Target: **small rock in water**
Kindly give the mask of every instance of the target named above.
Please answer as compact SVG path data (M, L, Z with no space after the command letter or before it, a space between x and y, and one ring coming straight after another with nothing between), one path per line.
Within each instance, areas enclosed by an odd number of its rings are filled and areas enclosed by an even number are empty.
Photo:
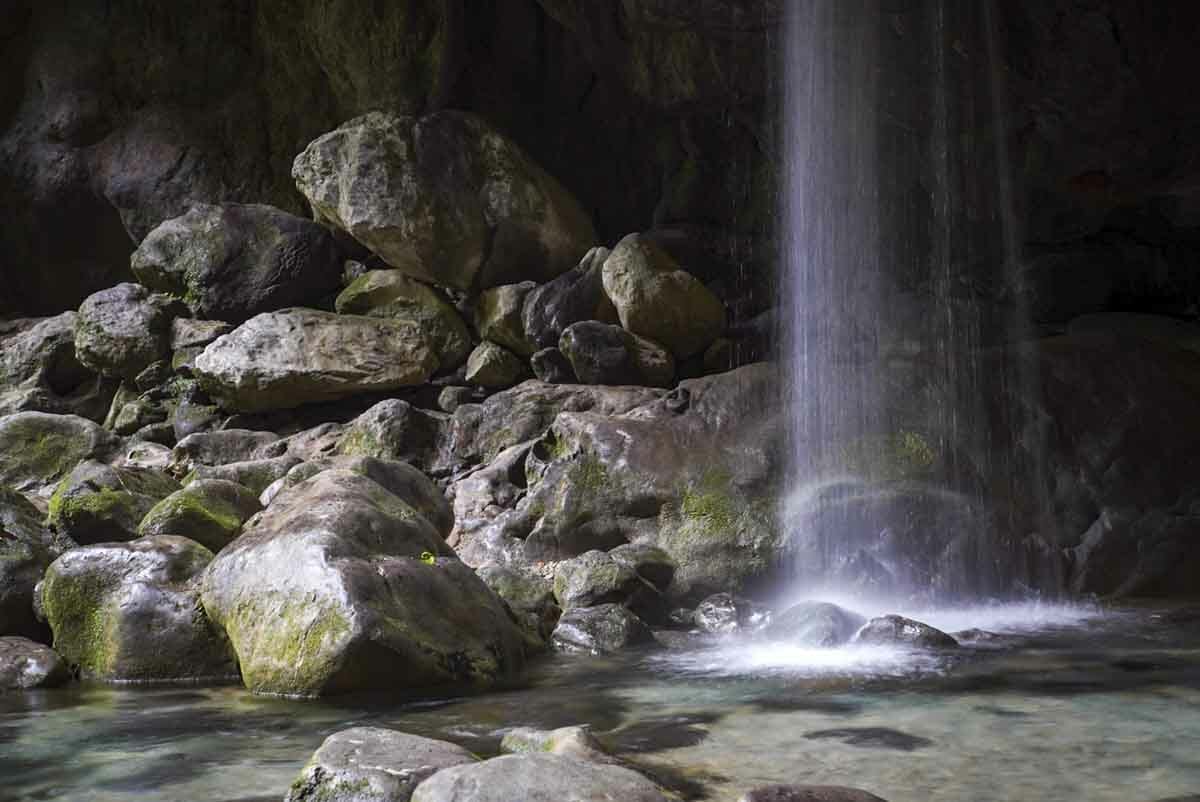
M862 790L836 786L818 786L774 785L755 789L741 796L738 802L886 802L881 798Z
M804 737L811 740L826 739L840 740L847 745L868 748L883 748L904 751L912 751L932 745L932 740L888 728L868 727L860 728L839 728L807 732Z
M952 636L957 642L961 643L990 644L998 642L1004 639L1000 634L976 628L971 628L953 633Z
M771 614L769 610L750 601L727 593L719 593L704 599L697 607L693 615L694 624L704 632L715 634L725 634L740 630L757 630L767 625L771 618Z
M653 636L642 620L633 613L617 604L604 604L593 607L579 607L569 610L562 615L553 634L554 646L565 651L583 651L599 654L615 652L625 647L653 641Z
M599 763L612 763L616 762L605 750L603 746L586 726L574 726L548 730L540 730L529 728L517 728L506 734L501 741L501 751L508 754L545 753L567 756Z
M20 690L60 685L70 679L70 672L66 664L53 649L23 637L0 637L0 692L7 690Z
M412 797L413 802L546 802L666 802L666 797L654 783L634 771L620 766L600 764L555 754L529 753L518 755L508 755L474 764L444 769L419 785Z
M856 642L871 644L905 644L928 648L956 648L959 644L953 637L924 623L896 615L887 615L872 619L858 631L854 638Z
M774 640L784 640L795 645L818 647L831 647L846 644L866 621L865 617L830 603L811 601L805 601L791 607L774 618L767 630L767 636Z

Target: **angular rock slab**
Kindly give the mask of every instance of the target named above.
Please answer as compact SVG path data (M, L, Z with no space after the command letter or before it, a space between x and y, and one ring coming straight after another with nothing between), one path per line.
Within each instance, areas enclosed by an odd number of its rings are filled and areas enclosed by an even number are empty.
M302 696L315 696L370 689L424 688L454 684L486 684L520 668L524 655L520 630L499 598L451 552L436 529L409 504L364 475L332 469L283 492L213 562L204 575L202 597L205 610L228 635L239 657L244 683L255 692Z
M498 757L479 763L445 769L419 785L412 797L412 802L571 802L665 802L667 798L655 784L638 773L620 766L601 764L560 755L531 753Z
M67 665L53 649L23 637L0 637L0 692L8 690L23 690L60 685L68 681L71 676Z
M256 316L208 346L195 362L194 370L203 388L228 409L251 412L290 408L308 403L337 400L364 393L385 391L426 382L439 365L435 352L419 325L403 320L339 315L307 309L291 309Z
M341 251L330 232L321 225L267 205L226 203L216 205L196 204L184 214L164 222L148 234L131 258L132 272L144 286L182 298L196 317L239 323L259 313L316 302L340 286Z
M237 668L231 649L200 608L195 579L213 557L203 546L182 537L154 536L129 542L87 546L65 552L48 569L40 591L41 608L54 633L54 648L85 677L114 681L213 680L236 676Z
M390 265L418 279L462 290L495 286L529 279L546 281L570 268L595 241L591 220L572 196L515 145L476 116L459 112L443 111L419 118L372 111L315 140L294 161L292 174L318 219L343 229Z
M291 786L283 802L408 802L417 785L442 769L476 762L475 756L455 744L421 737L394 730L375 727L355 727L335 733L325 740Z

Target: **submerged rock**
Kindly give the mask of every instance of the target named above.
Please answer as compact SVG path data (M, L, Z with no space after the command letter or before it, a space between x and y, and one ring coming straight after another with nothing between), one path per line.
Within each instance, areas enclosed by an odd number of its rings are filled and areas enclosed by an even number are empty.
M443 111L419 118L372 111L313 141L295 160L292 175L319 220L340 227L392 266L415 278L462 290L491 287L529 279L547 281L567 269L594 243L595 234L588 216L569 193L510 141L478 117L463 112Z
M502 752L510 754L545 753L566 756L599 763L612 763L616 762L606 751L602 745L586 726L571 726L548 730L540 730L528 728L516 728L506 733L502 739L500 747Z
M179 535L195 541L216 553L237 537L244 522L261 509L257 496L245 486L224 480L210 479L194 481L163 499L147 512L140 522L137 531L140 536L163 535Z
M830 603L811 601L805 601L791 607L775 616L766 630L766 636L774 640L783 640L795 645L817 647L833 647L849 642L867 621L865 617Z
M523 664L522 635L504 605L471 570L452 555L436 528L406 501L365 476L335 468L282 492L242 535L219 554L204 575L202 597L205 610L228 635L239 657L245 685L255 692L309 696L373 689L424 688L460 683L485 684L508 675Z
M887 802L881 798L862 790L837 786L774 785L754 789L739 798L739 802Z
M208 346L195 361L195 373L202 387L228 409L247 412L292 408L303 404L341 399L364 393L383 391L424 383L439 366L435 351L419 325L407 320L339 315L307 309L292 309L258 315Z
M378 727L355 727L331 734L314 754L288 791L284 802L408 802L416 786L442 769L476 762L477 758L466 750L454 744Z
M444 769L419 785L412 797L412 802L546 802L665 802L667 798L654 783L630 769L554 754L531 753L498 757L475 764Z
M582 651L597 655L615 652L627 647L653 642L653 634L638 616L624 607L612 603L591 607L576 607L563 613L553 633L553 641L556 648L569 652Z
M23 690L61 685L72 677L67 665L53 649L23 637L0 637L0 692L8 690Z
M871 619L855 635L855 642L871 644L905 644L925 648L956 648L959 644L952 636L924 623L896 615L887 615Z
M179 489L179 485L165 473L154 469L112 466L93 461L83 461L60 482L49 502L48 522L58 533L84 545L95 543L130 540L136 538L140 521L157 503Z
M0 635L23 636L39 640L48 640L49 630L34 616L34 590L47 568L61 552L65 545L42 526L42 516L36 507L19 493L0 484Z
M196 317L239 323L257 314L287 307L314 304L340 286L341 250L328 230L312 221L263 204L224 203L215 205L195 204L186 213L163 222L147 235L131 258L131 269L139 281L149 288L181 298Z
M152 536L130 542L86 546L63 553L48 569L40 593L41 607L54 634L54 648L86 677L114 681L137 681L223 679L237 674L237 664L227 641L214 629L201 608L195 580L212 559L212 553L194 541L174 536Z

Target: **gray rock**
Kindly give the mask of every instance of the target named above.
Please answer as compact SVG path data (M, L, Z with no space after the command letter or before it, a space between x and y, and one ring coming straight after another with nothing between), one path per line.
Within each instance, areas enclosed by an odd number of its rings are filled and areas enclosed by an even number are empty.
M622 329L618 326L590 321L570 325L563 333L559 343L559 350L566 357L579 381L586 384L633 385L669 387L675 375L675 361L669 352L656 344Z
M433 347L418 325L406 320L337 315L303 308L258 315L208 346L195 361L194 369L202 387L228 409L249 412L291 408L308 403L336 400L364 393L391 390L426 382L439 365Z
M474 314L476 329L482 339L496 343L523 357L530 357L535 349L525 334L522 318L522 310L526 298L537 286L535 282L524 282L519 284L504 285L486 290L476 300Z
M879 797L862 790L836 786L773 785L756 788L739 797L739 802L887 802Z
M496 286L528 279L546 281L567 269L595 241L592 225L582 208L554 179L533 163L518 147L473 115L443 111L419 119L377 112L353 119L311 143L294 161L293 176L319 219L343 229L390 264L415 278L463 290Z
M775 616L765 631L769 639L785 641L794 645L816 647L833 647L849 642L867 621L865 617L830 603L811 601L805 601L788 608Z
M72 677L67 665L53 649L23 637L9 636L0 636L0 692L8 690L24 690L62 685Z
M131 268L138 281L149 288L181 298L196 317L240 323L257 314L287 307L315 304L339 286L342 257L335 239L323 226L268 205L225 203L217 205L195 204L185 213L162 223L147 235L131 258Z
M115 382L101 379L94 371L80 364L75 351L75 327L77 316L74 312L65 312L57 316L39 320L24 320L0 322L0 416L23 411L37 411L60 414L75 414L98 420L107 408Z
M33 610L34 589L50 564L69 544L58 539L42 526L42 514L23 495L0 484L0 635L16 635L48 641L48 629L36 619Z
M693 613L692 622L701 631L712 634L725 634L737 631L757 631L770 624L771 614L769 610L746 599L727 593L720 593L708 597L701 601Z
M605 552L592 550L558 564L555 571L554 592L559 605L565 610L581 607L592 607L604 604L627 602L644 584L634 567L625 562L618 562Z
M160 501L144 515L137 529L138 536L173 535L187 537L215 553L219 551L238 536L245 521L261 509L256 494L243 485L223 480L210 479L193 481Z
M398 270L374 270L356 279L343 290L336 300L336 310L342 314L361 315L408 320L418 324L426 335L437 356L441 373L451 372L465 361L472 348L471 336L463 319L447 298L436 289L411 278Z
M616 307L622 326L630 332L664 345L678 358L683 359L702 352L720 336L725 326L725 310L720 300L697 279L680 268L669 255L651 240L638 234L631 234L621 241L605 261L602 272L605 292Z
M181 439L172 449L172 470L179 474L185 474L200 465L217 466L270 456L262 453L263 449L280 440L279 436L271 432L263 432L238 429L225 429L211 432L198 432Z
M62 478L80 462L89 459L105 460L117 451L119 443L113 436L93 422L76 416L29 412L24 412L0 418L0 483L26 493L48 495Z
M618 322L617 312L603 289L601 269L610 252L604 247L590 249L577 266L553 280L534 289L526 295L522 309L523 333L533 346L540 349L557 347L563 331L574 323L590 320L611 323Z
M500 747L502 752L509 754L543 753L559 755L604 764L612 764L618 762L609 755L587 726L572 726L548 730L540 730L529 728L518 728L508 731L502 738Z
M204 575L202 599L206 612L227 632L238 655L245 686L256 692L314 696L375 689L426 688L456 683L485 684L515 672L523 662L522 634L499 598L450 552L438 531L408 503L365 476L342 470L329 470L280 494L213 562Z
M485 340L474 349L467 360L466 380L472 384L490 389L507 389L531 376L530 368L520 357L500 345Z
M448 386L439 391L437 402L438 409L451 414L464 404L470 403L476 399L476 390L468 387Z
M340 454L351 456L364 456L409 462L426 470L435 462L441 433L445 418L437 413L419 409L402 400L390 399L376 404L351 421L342 436L337 449Z
M676 569L675 563L665 551L651 545L631 543L614 548L608 552L608 556L618 564L630 567L646 582L660 592L666 591L672 582Z
M854 636L854 641L858 643L891 645L895 644L915 646L923 648L956 648L959 644L953 637L924 623L896 615L887 615L870 619Z
M93 461L80 462L61 482L50 499L47 521L59 534L81 544L132 540L137 537L138 525L146 514L160 501L179 489L179 484L164 472L154 469L112 466Z
M542 382L556 384L572 384L578 382L570 362L556 346L551 348L544 348L534 353L530 359L530 364L536 378Z
M412 797L412 802L510 802L517 799L530 802L666 802L666 797L655 784L630 769L618 766L601 764L560 755L531 753L498 757L476 764L445 769L419 785Z
M81 364L99 373L132 381L150 364L169 357L171 325L177 311L175 303L167 296L156 294L137 284L123 283L89 296L80 307L75 326L75 346L78 359Z
M631 646L653 643L652 632L638 616L626 608L616 604L604 604L593 607L577 607L563 613L553 633L553 642L556 648L569 652L586 652L597 655L615 652Z
M379 727L354 727L328 736L289 789L284 802L407 802L418 784L442 769L475 762L476 758L469 752L456 745Z
M188 318L177 318L172 322L171 337L171 350L176 351L189 348L202 348L233 330L233 326L225 321L217 320L203 320Z
M554 595L552 580L530 570L493 563L489 563L476 569L477 575L506 603L516 616L523 629L533 642L540 646L544 645L550 638L561 612Z
M216 466L197 466L185 479L185 485L195 481L210 480L221 480L240 484L256 495L263 493L273 482L284 477L293 468L301 462L299 458L292 456L282 456L277 458L248 460Z
M212 558L211 552L194 542L181 537L155 536L129 542L86 546L65 552L48 569L40 591L41 606L54 635L54 647L70 665L78 668L84 677L114 681L134 681L224 679L237 675L237 664L226 640L213 628L200 605L195 579Z

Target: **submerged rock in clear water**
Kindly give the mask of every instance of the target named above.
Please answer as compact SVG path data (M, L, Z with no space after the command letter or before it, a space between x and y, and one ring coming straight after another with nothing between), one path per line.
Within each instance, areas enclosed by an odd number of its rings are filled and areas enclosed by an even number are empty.
M952 636L924 623L896 615L886 615L869 620L855 635L854 639L857 643L889 645L887 644L908 645L926 648L956 648L959 644Z
M525 802L612 802L666 802L667 798L653 782L630 769L554 754L530 753L504 756L479 763L445 769L419 785L412 797L412 802L511 802L516 799Z
M805 601L791 607L774 617L766 632L767 637L773 640L782 640L794 645L814 647L832 647L848 643L867 621L865 617L831 603L812 601Z
M757 788L741 796L738 802L886 802L883 799L863 790L837 786L774 785Z

